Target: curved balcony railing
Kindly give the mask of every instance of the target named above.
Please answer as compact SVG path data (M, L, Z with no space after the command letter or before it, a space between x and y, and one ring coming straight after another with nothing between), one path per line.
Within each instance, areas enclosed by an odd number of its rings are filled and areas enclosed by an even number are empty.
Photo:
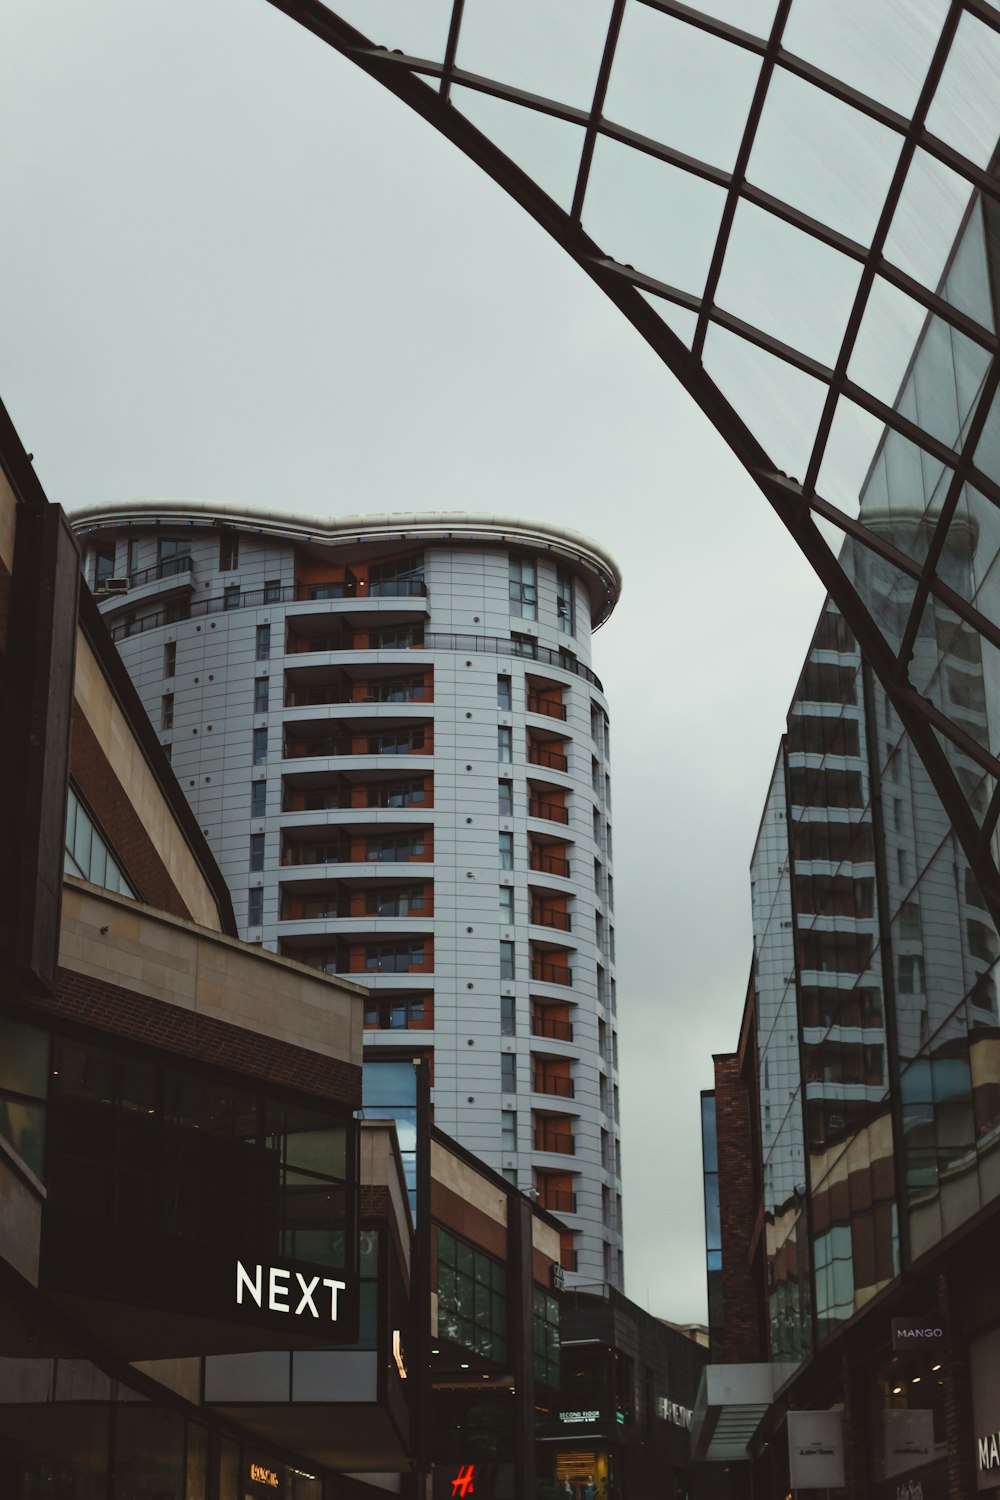
M563 805L538 799L531 799L529 806L529 817L538 818L568 824L570 820L568 809Z
M574 1035L573 1026L571 1022L542 1015L536 1015L532 1018L531 1035L572 1043Z
M564 911L540 906L532 907L530 922L535 925L540 925L566 932L572 932L572 917Z
M531 966L531 978L536 981L567 986L573 986L573 972L564 965L533 959Z
M537 850L531 850L529 854L529 869L563 878L570 878L571 867L569 861L563 857L547 854Z
M529 693L527 697L527 708L529 712L543 715L565 721L567 717L567 710L565 705L543 697L537 694Z
M531 764L565 773L568 769L568 758L565 754L547 749L537 745L531 744L528 748L528 760Z
M575 1088L574 1081L567 1076L547 1074L543 1072L534 1072L532 1076L532 1088L533 1092L566 1098L575 1098Z

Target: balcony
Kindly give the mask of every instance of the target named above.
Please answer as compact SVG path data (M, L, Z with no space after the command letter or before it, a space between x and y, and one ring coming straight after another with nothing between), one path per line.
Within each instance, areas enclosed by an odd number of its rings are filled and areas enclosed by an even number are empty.
M532 905L530 920L532 924L545 926L568 933L572 931L572 917L566 912L557 908L536 903Z
M528 813L530 817L555 821L567 825L570 821L568 808L559 803L535 797L530 797Z
M531 964L531 978L536 981L557 985L572 986L573 982L572 972L565 963L547 961L536 957L532 957Z
M149 583L191 573L192 567L192 559L189 554L164 559L153 566L128 574L129 588L139 588Z
M285 706L289 708L334 705L433 702L433 686L425 681L422 673L419 677L389 679L353 680L340 675L333 681L310 683L289 678L285 695Z
M575 1098L575 1088L574 1081L567 1075L553 1073L544 1069L534 1071L532 1075L532 1092L570 1099Z
M571 869L569 860L560 855L550 853L544 848L531 847L529 851L529 867L533 870L566 879L570 878Z
M577 1209L577 1198L574 1192L564 1189L546 1188L543 1180L538 1189L538 1202L539 1206L551 1212L576 1213Z
M558 701L529 691L527 698L527 710L532 713L540 714L565 721L568 716L566 706Z
M575 1140L572 1132L566 1129L547 1128L536 1126L533 1136L533 1149L538 1152L553 1152L569 1155L575 1154Z
M282 844L281 863L283 867L329 864L428 862L433 859L433 837L430 830L406 829L390 834L345 835L335 839L294 839L286 836Z
M574 1038L574 1029L572 1023L562 1018L551 1017L538 1009L532 1014L531 1027L531 1035L568 1043L572 1043Z
M530 764L559 772L566 773L568 769L568 757L563 753L529 741L528 750L528 760Z

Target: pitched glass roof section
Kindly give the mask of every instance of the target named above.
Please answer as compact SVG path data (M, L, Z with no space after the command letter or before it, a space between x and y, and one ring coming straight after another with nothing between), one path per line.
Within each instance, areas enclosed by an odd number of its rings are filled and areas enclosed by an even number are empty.
M919 751L999 921L1000 887L995 851L1000 795L1000 611L1000 415L997 304L999 265L1000 7L986 0L716 0L699 9L671 0L333 0L269 0L395 92L478 163L551 233L617 304L709 415L785 522L848 621ZM985 700L963 712L952 694L910 674L918 637L941 634L944 619L977 638ZM969 798L968 761L986 778Z

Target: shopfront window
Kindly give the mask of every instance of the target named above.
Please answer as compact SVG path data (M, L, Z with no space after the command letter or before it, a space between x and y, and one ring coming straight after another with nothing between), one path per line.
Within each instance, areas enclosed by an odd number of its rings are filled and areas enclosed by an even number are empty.
M438 1282L438 1337L460 1345L495 1363L504 1364L507 1358L507 1271L501 1263L469 1243L437 1227Z

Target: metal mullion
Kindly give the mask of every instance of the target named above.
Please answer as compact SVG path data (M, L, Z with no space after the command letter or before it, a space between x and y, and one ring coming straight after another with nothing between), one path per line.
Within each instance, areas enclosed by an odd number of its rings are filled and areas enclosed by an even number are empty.
M981 832L981 846L984 854L988 854L990 841L994 833L1000 812L1000 779L998 779L995 788L982 823Z
M694 28L762 56L767 48L767 39L745 31L695 8L670 0L638 0L644 5L690 25Z
M876 263L881 257L889 230L909 174L917 146L917 135L936 92L953 42L961 12L961 0L952 0L901 148L869 248L869 255L862 272L837 359L835 383L831 387L820 418L806 474L805 489L814 491L830 433L836 408L877 273Z
M746 176L747 168L773 75L776 55L791 6L791 0L779 0L745 124L705 282L702 305L692 345L693 356L701 361L709 322L709 315L714 303L732 228Z
M958 467L959 460L955 450L886 403L846 377L839 379L836 374L832 377L834 385L839 387L839 391L893 430L897 431L915 445L928 453L952 471Z
M1000 779L1000 761L970 736L956 726L948 716L931 701L910 686L896 683L901 699L909 701L915 711L923 716L928 724L989 774Z
M831 503L818 497L811 497L808 502L810 509L815 511L870 551L916 582L922 579L922 567L859 520L847 516ZM1000 624L990 620L936 575L929 580L929 593L992 644L1000 650Z
M440 93L443 100L447 101L450 96L451 83L464 8L465 0L453 0L452 12L444 57Z
M757 480L847 621L863 655L868 659L896 709L979 882L993 920L1000 926L1000 874L995 863L981 848L979 828L946 755L935 734L931 719L943 718L910 687L899 683L895 658L865 604L809 516L784 514L782 502L793 498L780 484ZM937 727L957 744L959 732L946 720ZM984 752L977 744L972 758L982 764Z
M705 282L705 292L691 350L695 359L700 360L705 352L705 339L720 280L739 201L747 176L747 168L757 135L757 131L774 74L775 62L793 0L778 0L765 53L760 61L760 70L738 151L726 200Z
M601 117L625 8L625 0L614 0L590 113L590 117L586 129L570 215L574 221L580 222L595 149L598 123Z
M920 623L927 601L930 578L936 575L937 566L966 482L966 469L961 464L953 475L941 509L922 572L898 655L901 671L907 671ZM986 422L1000 379L1000 363L994 359L983 383L975 413L966 435L965 444L969 451L974 451Z

